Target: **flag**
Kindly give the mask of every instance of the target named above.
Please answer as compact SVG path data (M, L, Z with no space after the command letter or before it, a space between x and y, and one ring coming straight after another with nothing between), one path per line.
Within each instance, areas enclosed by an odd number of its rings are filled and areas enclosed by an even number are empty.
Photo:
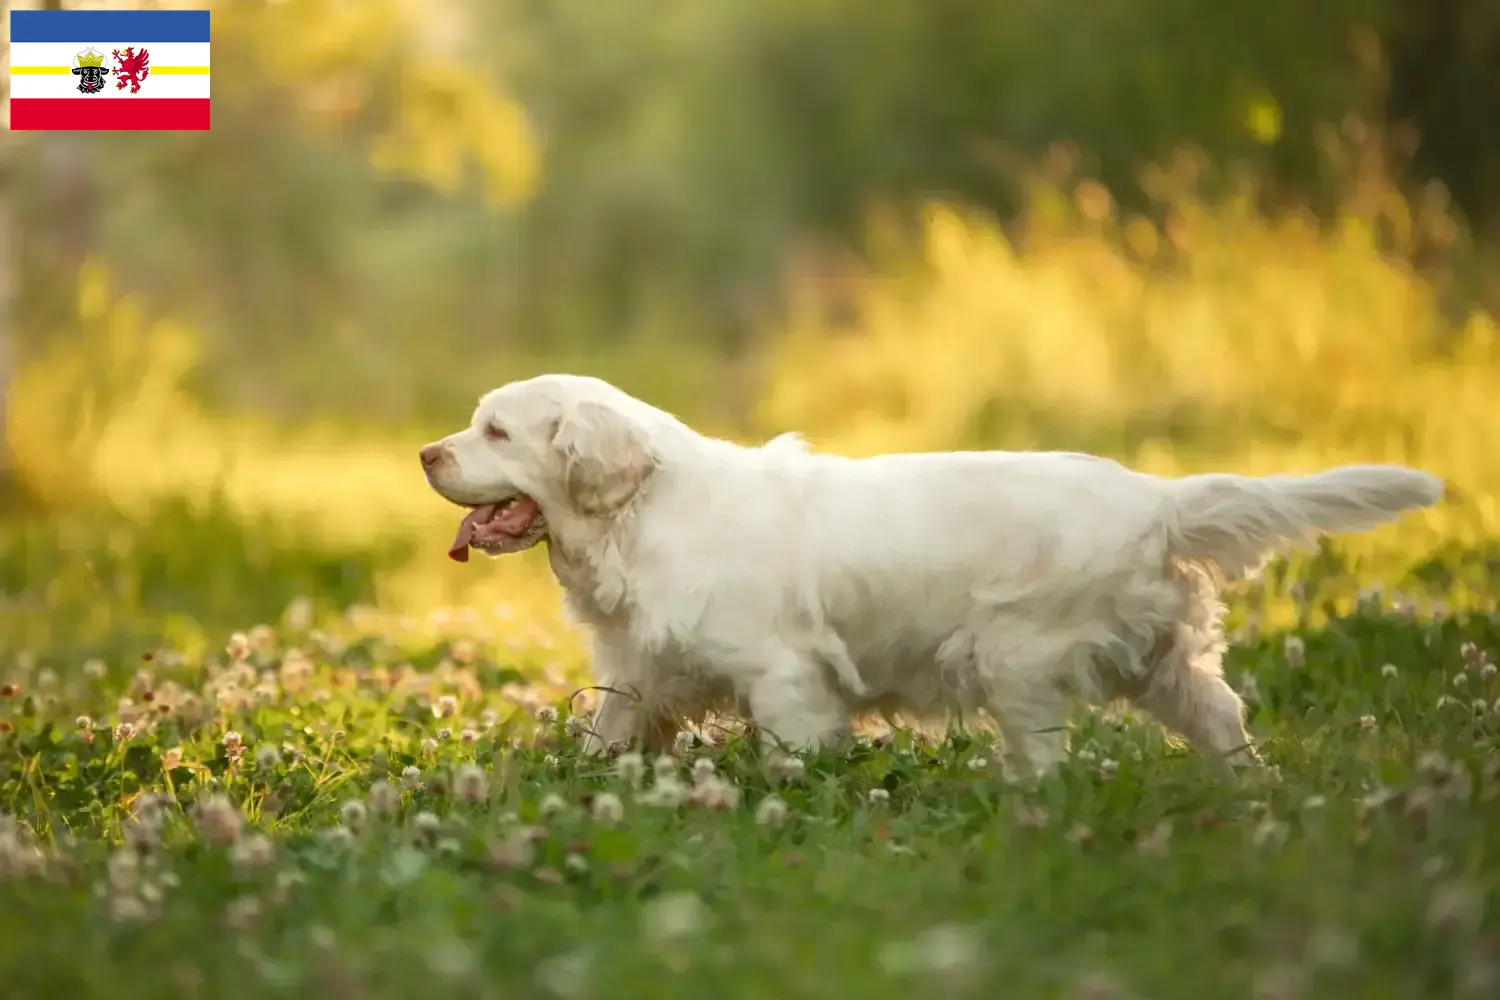
M205 130L210 128L210 15L208 11L169 10L123 11L15 11L11 11L10 129L17 130Z

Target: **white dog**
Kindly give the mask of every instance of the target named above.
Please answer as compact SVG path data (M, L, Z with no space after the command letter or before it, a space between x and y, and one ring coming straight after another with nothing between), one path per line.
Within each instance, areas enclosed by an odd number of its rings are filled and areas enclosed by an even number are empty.
M1221 586L1256 570L1272 550L1326 533L1365 530L1441 499L1441 480L1396 466L1352 466L1308 476L1157 478L1086 454L989 452L900 454L858 460L810 452L795 436L748 448L700 435L672 416L594 378L546 375L504 386L481 399L469 427L421 450L430 486L453 503L470 506L450 554L462 561L471 546L494 555L522 550L543 541L570 608L593 632L595 677L605 690L594 713L591 752L621 740L660 738L668 720L734 711L794 748L825 744L847 734L851 715L874 710L925 717L985 711L996 719L1012 766L1035 775L1064 758L1069 700L1126 698L1219 759L1242 764L1257 759L1242 721L1242 701L1222 677Z

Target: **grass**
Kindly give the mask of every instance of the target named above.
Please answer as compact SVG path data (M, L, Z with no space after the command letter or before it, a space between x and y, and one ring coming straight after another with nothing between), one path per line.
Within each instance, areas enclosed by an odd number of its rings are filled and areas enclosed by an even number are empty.
M1010 230L951 208L935 207L916 242L884 245L881 267L855 281L852 326L829 324L815 286L765 344L753 411L722 431L754 436L794 426L841 451L986 445L1100 450L1156 472L1298 470L1345 461L1408 461L1450 478L1455 496L1437 509L1284 562L1231 595L1231 680L1254 697L1252 727L1273 770L1229 785L1148 722L1110 713L1079 713L1070 762L1045 782L1015 785L997 769L988 731L871 731L855 750L786 762L715 730L642 778L574 753L588 670L539 553L461 568L442 558L454 511L420 485L413 455L438 428L354 432L334 424L289 429L210 406L189 388L209 358L182 324L148 320L92 266L80 278L81 335L20 371L8 397L9 440L41 511L0 526L0 977L15 995L407 997L425 990L483 997L884 996L1381 998L1488 997L1500 989L1500 745L1500 619L1494 612L1500 522L1495 321L1461 306L1462 232L1439 211L1364 183L1331 223L1257 214L1248 195L1201 195L1190 164L1157 176L1162 219L1117 219L1106 192L1056 176L1037 183L1031 214ZM618 356L591 369L702 420L757 381L736 370L718 393L701 362Z
M1036 785L1007 782L985 731L927 735L901 729L863 738L853 751L788 761L716 730L685 741L668 762L580 758L565 676L546 682L542 651L468 639L496 623L449 623L445 640L391 640L343 614L310 629L309 606L188 655L161 645L69 668L46 655L10 666L0 706L0 973L19 995L405 997L428 989L477 996L645 997L902 996L921 988L952 996L1480 997L1494 985L1500 874L1490 834L1500 820L1500 683L1492 662L1500 637L1494 616L1424 616L1406 599L1368 595L1354 615L1273 635L1243 626L1229 669L1256 697L1253 727L1274 770L1230 785L1148 723L1120 714L1080 712L1068 766ZM1311 622L1321 588L1310 578L1299 614Z

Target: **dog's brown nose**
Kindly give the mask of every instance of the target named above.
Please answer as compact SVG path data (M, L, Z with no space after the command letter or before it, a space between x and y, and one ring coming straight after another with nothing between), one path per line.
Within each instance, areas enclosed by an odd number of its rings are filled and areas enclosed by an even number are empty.
M420 450L420 460L424 468L430 468L436 464L441 458L444 450L440 444L429 444Z

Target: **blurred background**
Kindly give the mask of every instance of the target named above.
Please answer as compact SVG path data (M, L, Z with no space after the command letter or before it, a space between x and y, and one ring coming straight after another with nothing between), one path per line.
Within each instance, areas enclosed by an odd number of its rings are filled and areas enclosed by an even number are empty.
M1456 494L1445 507L1321 553L1351 567L1349 593L1373 580L1454 605L1491 599L1500 488L1500 284L1493 269L1500 225L1500 4L1491 0L1075 0L227 0L213 5L213 130L206 133L7 133L0 162L0 359L5 435L0 457L0 653L63 661L156 641L202 645L209 630L347 610L410 637L457 624L479 636L567 652L542 554L456 567L444 557L457 512L426 490L415 456L419 445L464 423L483 390L548 369L598 374L710 431L748 440L799 428L820 448L849 452L982 446L1100 451L1158 473L1303 471L1342 461L1403 461L1449 476ZM206 6L17 2L13 8Z

